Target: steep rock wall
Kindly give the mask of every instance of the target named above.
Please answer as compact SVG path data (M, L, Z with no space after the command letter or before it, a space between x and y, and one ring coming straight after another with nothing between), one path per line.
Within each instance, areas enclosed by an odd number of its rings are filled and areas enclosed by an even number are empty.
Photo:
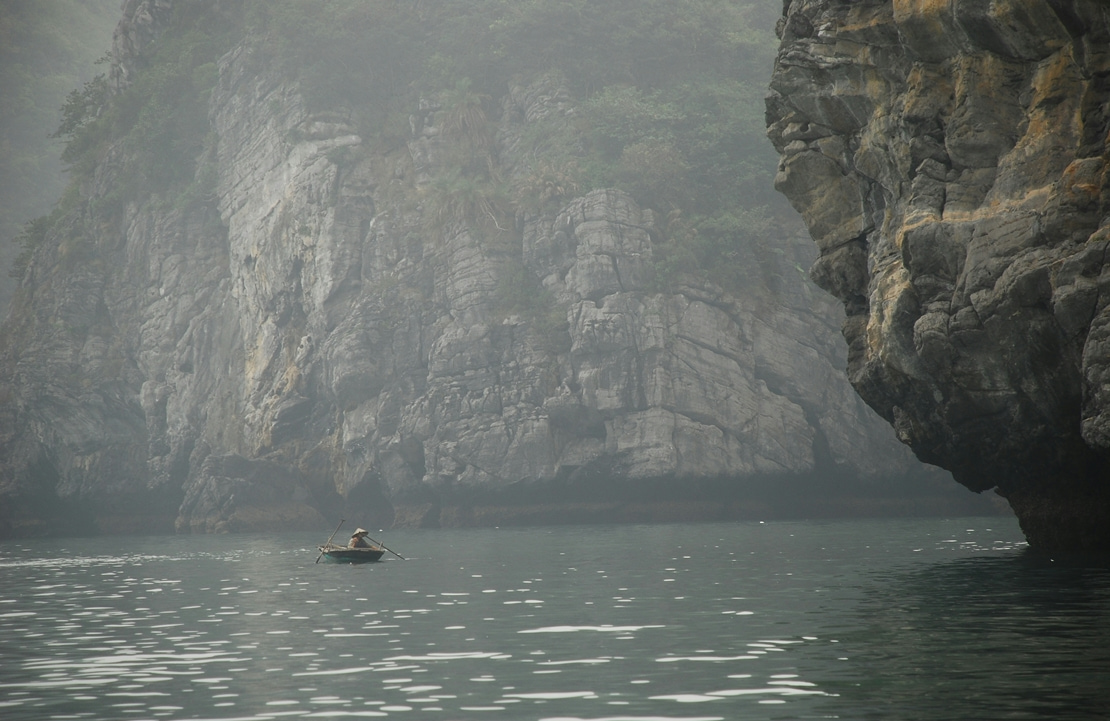
M1107 375L1107 274L1110 104L1110 14L1105 3L1083 1L987 2L952 0L938 2L787 0L779 30L782 41L768 100L769 137L782 155L776 185L802 215L821 254L810 273L816 282L845 303L850 382L922 459L950 469L958 481L974 490L996 488L1014 508L1032 545L1045 549L1110 549L1110 486Z
M655 286L653 254L661 239L653 213L619 190L602 189L517 218L465 218L437 212L432 180L448 153L435 100L414 113L406 147L371 148L343 116L308 109L295 81L279 75L249 42L222 57L209 111L213 139L197 166L218 178L211 196L182 206L161 198L130 202L112 223L91 210L119 172L110 148L79 206L32 260L2 337L4 414L0 421L0 490L7 533L33 533L45 520L67 520L86 530L166 530L204 532L329 526L322 513L381 524L435 525L595 519L718 518L775 514L775 499L794 497L796 512L837 513L865 493L879 498L863 511L873 512L912 477L926 484L916 509L952 508L953 497L933 493L944 475L921 466L851 390L841 372L840 311L793 271L811 258L805 242L786 238L783 256L752 258L751 292L737 297L692 276L663 291ZM495 142L500 174L518 181L528 173L521 141L532 123L571 123L575 111L568 92L554 79L507 91ZM169 0L128 2L114 76L121 84L142 68L128 54L128 37L153 42ZM543 294L545 307L518 299Z

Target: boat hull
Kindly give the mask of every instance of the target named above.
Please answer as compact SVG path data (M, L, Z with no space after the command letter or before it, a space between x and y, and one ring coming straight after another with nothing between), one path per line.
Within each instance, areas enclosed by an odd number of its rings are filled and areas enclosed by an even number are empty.
M358 564L379 561L385 553L384 549L372 548L364 548L352 549L331 547L333 548L321 548L322 558L325 562L334 563L339 563Z

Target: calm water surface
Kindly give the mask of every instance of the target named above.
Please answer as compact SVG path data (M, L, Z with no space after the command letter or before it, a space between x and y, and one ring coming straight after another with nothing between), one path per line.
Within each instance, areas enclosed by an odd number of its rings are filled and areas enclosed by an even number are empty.
M372 534L408 558L361 566L315 564L317 546L331 532L261 536L59 539L0 543L0 717L6 721L50 719L275 719L283 718L510 719L618 721L740 719L1096 719L1110 715L1110 569L1104 564L1030 558L1012 518L939 519L420 531Z

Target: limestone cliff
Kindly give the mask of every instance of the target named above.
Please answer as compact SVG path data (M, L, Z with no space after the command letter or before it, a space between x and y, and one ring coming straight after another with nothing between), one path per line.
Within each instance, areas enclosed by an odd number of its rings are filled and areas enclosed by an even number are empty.
M448 153L444 111L434 97L413 108L407 144L374 148L343 114L310 109L297 81L273 67L249 41L223 55L207 110L211 130L196 168L212 185L189 203L124 199L116 216L95 212L119 172L119 149L109 147L77 206L34 254L4 332L0 479L7 532L31 533L43 519L66 517L88 529L167 528L194 532L330 526L321 513L377 523L436 525L585 519L718 518L775 514L778 501L799 495L796 513L836 513L865 492L882 504L911 477L924 484L917 508L953 502L936 489L937 473L919 465L843 379L839 311L793 270L811 259L806 243L778 230L784 253L750 257L750 293L733 295L694 274L660 288L652 261L665 242L654 213L620 190L546 189L549 204L507 215L471 196L448 195L433 182ZM524 187L530 174L523 139L538 126L573 128L574 101L559 79L543 77L505 89L490 158L498 174ZM123 88L142 69L131 47L156 41L169 1L131 0L118 38L112 82Z
M820 252L811 277L845 304L850 382L922 459L950 469L958 481L976 491L996 488L1011 503L1031 544L1044 550L1110 548L1110 396L1107 392L1110 317L1106 253L1110 238L1107 140L1110 129L1110 11L1105 3L1081 0L942 0L937 2L788 0L779 27L781 44L767 105L770 138L782 155L776 185L801 213Z

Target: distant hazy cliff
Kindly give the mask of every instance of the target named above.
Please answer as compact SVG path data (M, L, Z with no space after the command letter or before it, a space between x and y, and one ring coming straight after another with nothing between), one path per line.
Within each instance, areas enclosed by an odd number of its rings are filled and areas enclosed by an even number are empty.
M813 293L794 269L812 258L806 242L784 236L780 254L750 257L751 281L745 293L730 293L692 274L660 289L653 260L663 242L656 213L615 188L572 193L537 211L499 217L480 197L439 194L433 180L451 150L443 110L434 98L412 109L407 144L374 148L343 115L310 109L300 87L243 43L221 57L206 109L208 132L197 166L199 192L187 202L113 197L109 191L124 151L109 146L72 209L34 252L3 333L0 432L0 517L9 533L32 533L43 520L67 518L101 530L148 528L199 532L327 525L321 514L391 523L438 525L577 518L729 517L773 512L761 490L824 487L807 509L868 487L878 496L909 477L937 480L858 399L843 377L836 303ZM535 78L504 90L489 156L500 178L527 183L523 139L537 127L572 128L574 100L556 78ZM129 0L116 41L113 87L132 82L173 3ZM120 204L116 214L98 211L110 201Z
M788 0L780 27L781 46L768 100L769 135L782 156L776 185L800 211L820 252L811 277L845 304L850 382L922 459L950 469L958 481L975 490L997 487L1014 508L1031 543L1045 549L1109 549L1110 545L1110 293L1110 269L1105 260L1110 241L1110 150L1110 9L1105 3L1079 0L990 2L951 0L937 2Z

